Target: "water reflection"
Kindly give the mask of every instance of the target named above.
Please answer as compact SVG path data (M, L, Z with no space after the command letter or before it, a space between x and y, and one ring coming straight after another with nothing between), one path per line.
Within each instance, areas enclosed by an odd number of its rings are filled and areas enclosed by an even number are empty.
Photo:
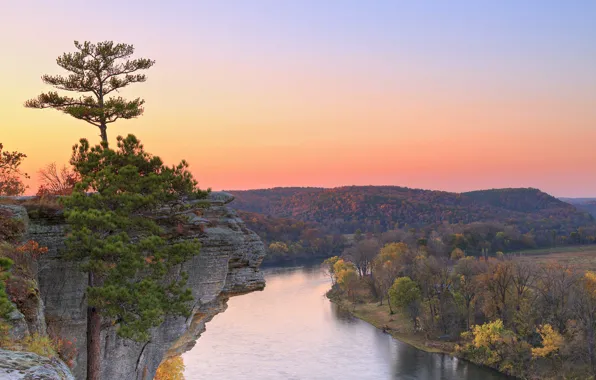
M348 324L353 324L358 323L358 320L353 317L349 312L349 311L343 308L341 308L334 304L331 304L330 307L331 314L335 319L341 323Z
M506 379L501 374L443 355L429 354L402 343L370 325L355 318L326 299L323 294L330 287L329 278L316 266L295 268L269 268L264 271L267 282L267 288L262 292L231 298L226 312L217 316L207 325L207 329L193 350L183 355L186 366L185 376L188 380L201 379L412 379Z

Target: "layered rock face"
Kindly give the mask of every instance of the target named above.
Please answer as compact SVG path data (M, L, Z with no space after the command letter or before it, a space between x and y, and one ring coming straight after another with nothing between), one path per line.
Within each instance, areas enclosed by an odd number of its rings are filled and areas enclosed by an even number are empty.
M246 227L235 211L225 205L234 199L228 193L212 193L209 199L195 203L193 209L188 211L184 237L190 239L198 238L202 244L201 253L182 265L181 269L189 274L188 285L194 296L193 312L191 318L175 317L168 318L159 328L152 330L151 341L144 343L137 343L119 338L114 328L105 328L102 334L102 379L140 380L152 379L157 368L163 359L180 354L192 348L200 334L205 330L205 324L227 307L227 300L232 296L263 289L265 284L259 266L265 255L265 249L259 237ZM27 224L27 238L32 239L49 248L49 252L41 259L39 271L39 285L45 310L45 320L49 331L75 343L79 351L72 371L77 379L84 379L86 370L86 306L85 293L87 277L77 269L76 264L60 260L64 245L65 223L59 212L44 212L29 210Z
M9 351L0 349L0 379L9 380L74 380L74 378L65 364L57 359L51 359L28 352L21 352Z

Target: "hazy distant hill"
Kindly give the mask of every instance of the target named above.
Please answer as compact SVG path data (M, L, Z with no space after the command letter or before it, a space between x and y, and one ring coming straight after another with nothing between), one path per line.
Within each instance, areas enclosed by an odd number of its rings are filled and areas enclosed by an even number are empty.
M573 205L580 210L590 213L592 216L596 217L596 198L560 198L561 200Z
M351 233L358 229L369 231L384 231L398 227L419 227L439 224L444 222L465 224L482 221L492 221L516 225L523 232L533 230L556 230L560 233L567 234L582 226L594 224L594 218L571 205L536 189L529 188L484 190L465 193L455 193L415 189L392 186L353 186L329 189L317 188L280 188L240 191L231 191L237 198L231 205L240 210L260 213L276 217L291 218L306 222L315 222L342 233Z

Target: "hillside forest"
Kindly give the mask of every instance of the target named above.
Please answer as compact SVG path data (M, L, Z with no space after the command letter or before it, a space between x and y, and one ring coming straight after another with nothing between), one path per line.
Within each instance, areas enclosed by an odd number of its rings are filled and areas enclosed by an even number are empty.
M596 223L587 210L560 200L536 189L498 189L461 193L421 190L390 186L353 186L330 189L314 188L280 188L261 190L231 191L237 198L232 204L250 228L259 234L269 248L268 263L316 257L327 257L341 253L360 235L387 241L387 236L402 236L402 240L413 246L425 245L432 254L445 257L455 248L463 249L468 256L493 256L498 252L508 253L521 250L596 243Z

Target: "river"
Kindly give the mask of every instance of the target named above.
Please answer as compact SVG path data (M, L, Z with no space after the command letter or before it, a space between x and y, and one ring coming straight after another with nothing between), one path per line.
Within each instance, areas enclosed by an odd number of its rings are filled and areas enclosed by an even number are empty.
M361 379L395 379L488 380L509 378L494 371L445 355L427 353L399 341L384 333L367 323L352 317L330 302L324 295L330 286L330 279L317 267L298 267L294 268L270 268L264 270L267 285L264 291L241 296L230 299L228 309L207 324L207 331L202 335L193 349L182 356L186 365L185 376L187 380L224 380Z

